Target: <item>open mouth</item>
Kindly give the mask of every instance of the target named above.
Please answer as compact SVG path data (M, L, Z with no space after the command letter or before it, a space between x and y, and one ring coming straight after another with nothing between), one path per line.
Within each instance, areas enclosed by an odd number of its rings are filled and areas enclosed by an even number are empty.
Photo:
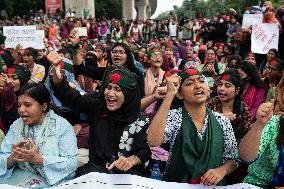
M116 62L120 62L121 60L121 58L119 57L115 57L114 60Z
M194 93L194 96L201 97L203 97L205 93L202 91L198 91Z
M20 116L25 123L28 119L30 117L26 115L25 115L22 115Z
M108 104L112 106L113 105L117 104L117 100L113 98L107 98L107 100Z
M218 96L221 98L225 98L226 96L226 94L220 93L218 93Z

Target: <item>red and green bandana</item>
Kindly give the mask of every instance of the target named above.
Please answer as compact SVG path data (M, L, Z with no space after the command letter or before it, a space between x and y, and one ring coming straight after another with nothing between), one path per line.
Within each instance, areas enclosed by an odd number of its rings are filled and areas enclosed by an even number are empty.
M110 71L106 76L103 83L104 83L104 89L110 83L116 84L117 85L121 88L123 92L127 90L132 90L137 88L137 81L135 75L130 72L126 69L122 67L118 67Z
M73 65L67 63L63 61L61 61L60 64L60 68L68 71L69 72L73 73L74 72Z
M153 53L158 52L160 52L160 49L156 47L152 48L148 51L148 53L147 54L149 58L151 57Z
M181 85L182 85L184 81L191 77L196 75L204 77L203 76L198 70L197 70L193 68L190 68L182 70L178 75L181 77Z
M172 49L173 51L173 44L171 43L167 43L165 46L166 49Z
M94 48L97 49L99 49L103 51L104 53L105 51L105 47L102 45L98 45Z
M169 77L173 75L177 75L182 72L182 70L170 69L172 70L167 70L169 71L165 72L164 76L167 77Z
M24 68L16 67L10 67L12 68L8 68L8 74L13 75L17 75L19 79L21 84L27 83L29 79L30 79L28 75L25 71Z

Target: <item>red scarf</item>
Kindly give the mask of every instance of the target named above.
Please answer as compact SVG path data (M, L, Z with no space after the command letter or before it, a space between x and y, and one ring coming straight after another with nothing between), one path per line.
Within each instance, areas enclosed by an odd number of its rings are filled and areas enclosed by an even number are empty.
M252 85L250 85L246 91L246 92L243 96L243 102L245 102L249 107L251 109L254 99L256 91L256 87Z

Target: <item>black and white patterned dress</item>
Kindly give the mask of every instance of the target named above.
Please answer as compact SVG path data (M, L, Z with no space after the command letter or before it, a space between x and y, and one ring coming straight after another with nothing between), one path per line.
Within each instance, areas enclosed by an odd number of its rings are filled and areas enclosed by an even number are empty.
M224 142L224 146L223 161L234 159L237 153L237 144L232 126L228 118L221 114L217 112L212 111L214 116L215 116L221 127L223 131ZM180 130L182 123L182 108L178 108L180 109L173 109L169 111L167 119L165 131L164 136L164 143L169 142L170 142L171 146L170 150L169 161L171 158L172 150L175 140L176 137ZM200 139L203 140L207 126L208 126L208 113L205 118L205 121L203 127L201 131L197 131Z

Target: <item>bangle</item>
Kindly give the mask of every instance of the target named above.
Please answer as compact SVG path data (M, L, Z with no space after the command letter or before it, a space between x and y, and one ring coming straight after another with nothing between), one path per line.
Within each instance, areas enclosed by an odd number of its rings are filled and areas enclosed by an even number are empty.
M136 165L142 164L141 163L141 162L140 158L135 155L132 156L137 160L137 164Z

